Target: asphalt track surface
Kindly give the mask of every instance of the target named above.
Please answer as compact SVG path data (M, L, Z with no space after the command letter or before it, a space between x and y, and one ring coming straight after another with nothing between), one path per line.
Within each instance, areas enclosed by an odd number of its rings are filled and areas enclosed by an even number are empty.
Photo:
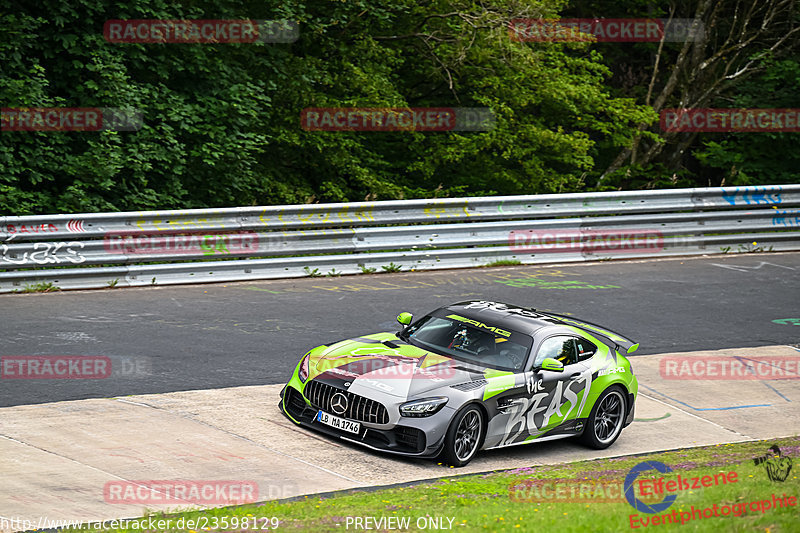
M111 378L47 380L0 379L0 407L80 399L284 383L302 354L314 346L373 332L397 329L394 318L401 310L421 314L445 304L468 299L495 300L563 313L601 324L641 342L640 354L647 354L775 345L796 345L800 340L800 253L721 255L697 258L422 272L219 284L0 296L0 356L98 355L110 357L114 370ZM772 321L796 318L797 324Z

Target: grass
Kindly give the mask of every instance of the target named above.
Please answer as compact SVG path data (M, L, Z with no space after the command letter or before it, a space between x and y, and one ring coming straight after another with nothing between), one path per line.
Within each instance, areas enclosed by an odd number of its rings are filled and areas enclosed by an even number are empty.
M518 260L498 260L486 264L481 266L481 268L491 267L510 266L517 266L523 264Z
M402 265L396 265L392 262L389 263L391 264L381 266L382 270L389 273L400 272L402 268Z
M327 496L306 496L287 501L275 501L202 511L190 511L172 515L154 514L150 516L185 520L203 518L210 524L208 531L256 531L260 528L213 528L213 519L276 517L280 520L279 530L326 532L357 530L352 518L348 529L346 517L397 517L410 520L410 531L430 529L417 526L417 519L444 519L443 525L458 531L631 531L630 515L652 518L656 515L638 512L626 502L600 503L594 501L572 502L567 499L537 501L513 488L529 480L552 480L560 486L576 480L598 481L621 484L632 467L644 461L659 461L671 467L674 472L664 475L666 480L674 480L679 473L682 478L736 472L736 482L694 490L679 491L676 501L668 510L658 514L690 512L692 507L698 508L749 503L785 495L800 498L799 464L795 464L786 481L781 483L769 481L763 466L755 466L753 458L764 454L771 445L778 444L785 455L800 463L800 436L770 441L754 441L546 466L536 466L501 472L452 477L415 485L384 489L347 491ZM739 516L702 518L682 524L654 525L636 529L662 531L758 531L781 532L797 531L799 506L764 511L749 511ZM641 478L657 477L652 469ZM141 531L136 529L118 530L105 529L92 531ZM532 447L531 459L535 461L535 451Z
M35 293L39 292L44 293L52 292L61 290L51 282L41 282L33 284L30 285L26 285L23 289L14 291L12 292L25 293Z

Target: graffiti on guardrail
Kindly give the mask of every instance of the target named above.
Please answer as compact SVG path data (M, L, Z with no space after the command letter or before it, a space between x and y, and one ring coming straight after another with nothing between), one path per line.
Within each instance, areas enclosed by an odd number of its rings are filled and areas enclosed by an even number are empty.
M325 224L329 225L340 222L347 223L375 222L374 205L360 206L352 210L348 206L344 206L340 209L331 211L297 210L289 213L282 209L277 211L267 208L262 211L259 217L259 221L266 226L288 225L309 225L316 224L321 225Z
M85 262L86 259L81 252L85 245L83 242L73 241L68 242L37 242L32 245L33 251L16 252L5 244L0 245L0 264L4 263L8 263L16 265L25 265L34 264L38 265L67 263L78 264Z
M800 211L779 211L772 217L772 225L775 226L780 225L788 227L796 227L800 226Z
M770 187L738 187L731 193L722 192L722 196L731 206L740 205L768 205L779 204L782 202L781 193L782 187L778 186L772 186Z
M208 217L182 218L189 213L176 212L172 219L147 219L143 218L136 221L136 225L143 231L170 231L195 229L199 226L215 226L215 229L225 229L225 219L221 217Z
M18 237L23 238L26 236L54 233L61 231L58 223L49 222L38 224L20 224L8 223L0 226L0 234L5 234L5 237L0 237L0 240L10 241ZM84 221L79 219L70 219L63 227L68 233L82 233L86 231L84 227Z
M110 232L105 234L103 244L106 252L112 254L146 254L169 255L192 254L214 255L219 254L246 254L256 252L259 246L259 235L254 232L243 231L232 233L172 233L144 234L133 232Z
M519 252L562 253L579 253L594 252L617 253L648 252L655 253L664 250L664 243L663 234L657 230L577 230L511 230L509 234L509 245L512 251Z
M19 224L7 224L3 226L0 226L0 230L8 234L36 234L56 232L58 231L57 226L51 223L44 223L42 224L31 225Z

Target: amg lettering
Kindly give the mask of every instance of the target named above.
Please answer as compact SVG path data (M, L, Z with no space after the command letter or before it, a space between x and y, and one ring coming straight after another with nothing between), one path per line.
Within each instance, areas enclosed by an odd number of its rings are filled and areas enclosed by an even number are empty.
M510 337L511 332L495 327L487 325L483 323L476 320L471 319L457 315L448 315L447 319L448 318L452 318L459 321L469 324L473 325L479 328L488 330L498 334L505 337Z

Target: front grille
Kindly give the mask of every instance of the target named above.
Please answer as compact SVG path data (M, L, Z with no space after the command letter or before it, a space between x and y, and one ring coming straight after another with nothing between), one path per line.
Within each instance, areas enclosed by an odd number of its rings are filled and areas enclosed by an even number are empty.
M380 424L388 424L389 418L386 408L380 403L318 381L311 381L306 384L304 395L315 407L336 415L359 421ZM335 413L330 407L331 399L337 392L347 396L347 410L342 414Z

